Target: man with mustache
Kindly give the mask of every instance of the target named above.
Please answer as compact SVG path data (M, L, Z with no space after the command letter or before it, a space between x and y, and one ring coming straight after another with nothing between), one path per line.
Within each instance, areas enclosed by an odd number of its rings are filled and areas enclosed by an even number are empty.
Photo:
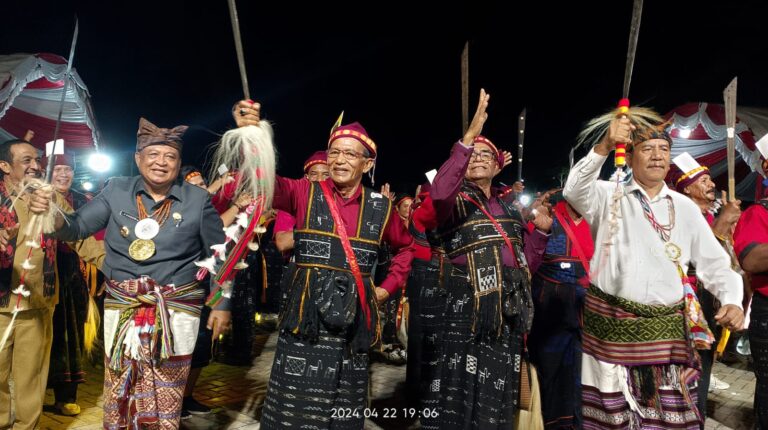
M104 278L94 268L83 262L74 250L61 241L58 245L57 264L59 283L59 302L56 306L53 315L53 338L49 384L53 388L55 401L54 407L61 415L70 416L80 414L80 406L76 403L78 384L85 382L82 360L91 348L95 338L86 339L85 326L89 325L89 331L93 333L98 332L99 320L95 302L89 299L89 295L95 295ZM70 154L54 155L54 164L51 182L56 193L62 196L69 206L64 209L70 212L83 206L90 200L87 196L72 189L75 163ZM46 166L48 161L45 157L41 166ZM103 247L103 242L98 241L98 246ZM89 306L95 307L89 311Z
M530 290L530 271L535 271L541 259L552 222L545 208L539 209L533 222L537 228L529 234L521 215L512 202L514 195L492 186L493 179L505 165L504 155L488 138L479 135L488 116L486 112L490 95L481 90L477 111L462 140L454 144L450 157L440 168L432 184L431 195L437 219L438 232L452 268L445 282L447 297L441 337L441 371L431 388L440 393L435 417L421 418L424 429L458 429L513 428L518 413L524 338L530 327L532 316L532 304Z
M8 339L0 355L0 428L27 429L35 428L40 417L48 378L53 330L52 316L59 294L56 270L57 256L57 240L48 235L38 238L28 237L26 232L30 217L30 193L21 194L23 180L30 178L40 178L42 169L37 149L25 140L11 140L0 145L0 170L2 177L0 184L0 287L0 333L5 333L13 318L13 310L19 309ZM75 248L83 258L100 266L104 256L104 249L92 241L76 243ZM8 381L12 377L14 381L15 419L11 422L11 399ZM29 296L13 292L23 284ZM65 202L58 194L56 200L60 207L65 207ZM31 241L39 241L41 246L30 250ZM28 255L31 267L21 267Z
M700 371L695 349L713 341L685 275L689 264L695 264L701 281L723 304L714 319L724 327L739 330L743 323L741 277L732 270L729 257L718 243L698 208L691 200L667 187L664 180L670 166L671 137L665 132L663 119L650 109L633 107L626 113L610 112L591 121L582 133L583 142L596 142L589 154L572 167L563 192L564 197L590 224L595 244L600 244L590 263L593 273L583 312L582 407L584 428L623 428L646 427L698 429L703 422L703 411L698 410L695 384ZM627 164L632 170L632 178L624 182L598 180L603 163L619 142L627 144Z
M211 246L225 241L222 222L206 191L179 179L183 135L188 127L160 128L141 117L134 157L140 176L113 178L97 197L65 219L60 214L56 220L56 236L65 240L86 237L105 227L106 258L102 270L107 278L104 318L104 336L106 353L104 391L104 428L138 428L142 426L155 426L166 429L179 427L183 394L197 337L205 291L198 286L196 262L212 253ZM215 339L228 328L230 319L229 302L226 300L210 312L207 323ZM35 213L47 212L51 195L37 190L30 208Z
M379 193L361 184L362 176L374 168L378 147L358 122L334 128L328 141L327 160L331 178L311 183L308 178L296 179L276 177L273 207L289 213L297 219L294 253L297 269L293 274L288 302L280 323L278 342L261 420L261 429L309 428L320 429L362 429L364 422L364 410L367 406L369 349L379 341L381 335L377 313L377 301L382 302L406 280L412 258L412 239L393 210L391 202ZM394 255L386 279L377 287L370 277L381 242L387 242ZM260 104L243 100L236 105L233 114L238 126L257 125L260 120Z
M689 153L683 153L673 159L673 163L677 166L678 176L675 181L675 190L689 197L699 208L719 242L729 253L733 253L731 242L732 233L741 214L740 200L727 201L724 190L719 213L715 216L717 209L716 188L707 166L701 166ZM715 346L708 349L698 351L701 358L702 374L698 384L698 406L703 416L706 409L706 402L710 388L715 389L727 389L730 385L718 379L712 374ZM689 278L698 285L697 292L703 313L716 338L716 342L720 338L721 330L717 327L713 318L719 306L717 299L698 282L694 281L696 274L695 268L692 264L688 271ZM737 262L733 261L734 270L741 271Z

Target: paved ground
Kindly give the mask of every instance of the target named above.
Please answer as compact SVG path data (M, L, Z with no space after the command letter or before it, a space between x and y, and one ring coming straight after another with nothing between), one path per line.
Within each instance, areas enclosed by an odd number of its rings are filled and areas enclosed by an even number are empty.
M183 421L182 430L235 429L254 430L259 428L259 419L277 338L274 334L266 340L263 352L250 366L233 366L215 363L205 369L197 385L196 398L202 402L215 407L214 413L205 417L195 417ZM745 360L736 360L728 365L717 363L714 370L716 375L731 385L729 389L710 394L706 430L749 429L753 428L753 397L755 382L753 374L748 368ZM40 424L42 429L60 429L95 430L101 428L101 394L103 381L100 371L93 369L88 382L79 387L79 403L84 411L79 416L72 418L57 415L47 407ZM381 411L385 408L395 408L400 412L404 404L403 382L405 378L405 367L375 362L372 367L372 405ZM380 417L366 422L366 429L401 429L418 428L417 422L403 418L401 412L396 419ZM50 390L45 403L54 403Z

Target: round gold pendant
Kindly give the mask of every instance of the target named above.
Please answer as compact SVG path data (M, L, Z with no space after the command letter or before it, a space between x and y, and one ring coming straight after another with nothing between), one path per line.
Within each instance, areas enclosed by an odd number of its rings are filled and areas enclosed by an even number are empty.
M133 241L129 247L129 254L134 260L139 261L144 261L148 259L154 255L156 249L153 240L138 239Z
M679 260L682 254L681 248L673 242L666 242L664 246L664 251L666 255L671 261L676 262Z

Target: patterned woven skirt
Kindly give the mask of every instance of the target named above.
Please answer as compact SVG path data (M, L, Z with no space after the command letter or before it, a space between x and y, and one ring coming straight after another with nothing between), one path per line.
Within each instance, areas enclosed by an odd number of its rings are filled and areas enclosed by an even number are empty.
M438 259L433 259L431 263L415 259L410 274L406 291L409 295L410 307L410 317L408 329L408 358L406 380L409 396L409 407L433 410L437 407L439 398L439 391L435 392L429 388L435 379L439 380L441 365L440 343L443 318L445 311L445 290L442 284L443 277L440 272L440 265ZM448 267L448 263L443 263L443 271Z
M454 266L447 279L446 289L447 293L446 309L443 321L441 365L441 378L433 380L430 390L441 393L434 419L421 419L423 429L513 429L519 404L521 357L523 342L522 327L504 322L501 336L493 342L476 341L471 331L474 315L473 292L466 274Z
M280 332L261 420L261 430L293 428L311 430L332 429L360 430L364 427L364 409L367 405L368 383L368 354L354 354L345 338L331 334L321 324L318 341L311 343L288 333Z
M697 405L696 381L699 377L698 358L691 344L686 340L685 323L682 313L682 301L671 306L647 305L608 295L593 286L588 292L584 309L584 353L582 363L582 410L585 429L700 429L701 422Z

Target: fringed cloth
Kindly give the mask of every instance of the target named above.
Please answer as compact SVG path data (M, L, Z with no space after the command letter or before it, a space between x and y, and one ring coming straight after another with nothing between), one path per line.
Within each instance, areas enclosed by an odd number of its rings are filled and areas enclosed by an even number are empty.
M104 392L104 429L142 428L175 429L179 426L182 396L191 363L191 356L197 334L204 293L195 282L179 287L157 285L150 277L116 283L112 281L108 283L104 322L106 350Z
M700 374L699 358L687 334L683 299L671 306L642 304L606 294L592 285L587 293L584 313L583 348L585 352L583 398L584 428L698 428L703 421L696 404L697 399L695 384ZM618 388L614 393L590 386L595 364L599 367L605 365L597 373L609 368L617 373ZM598 380L603 381L603 375L597 375Z

